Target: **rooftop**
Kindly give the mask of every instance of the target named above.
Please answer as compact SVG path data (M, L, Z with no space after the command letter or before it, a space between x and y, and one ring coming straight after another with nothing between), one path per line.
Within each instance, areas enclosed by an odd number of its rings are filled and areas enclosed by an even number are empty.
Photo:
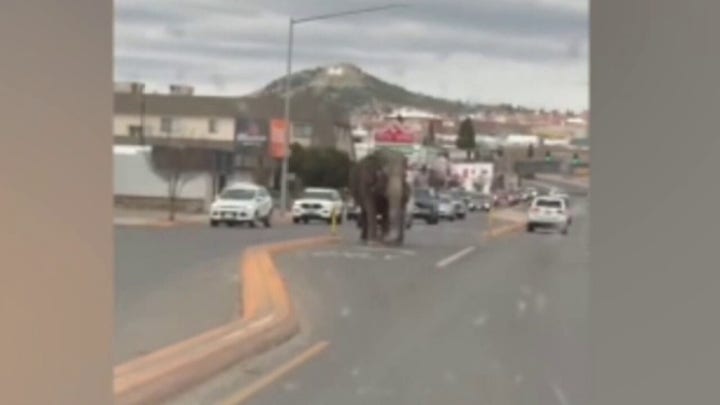
M125 114L132 115L141 113L144 104L145 114L150 115L173 116L233 117L240 111L241 105L238 98L227 97L201 96L181 94L153 94L114 92L114 113L119 114Z

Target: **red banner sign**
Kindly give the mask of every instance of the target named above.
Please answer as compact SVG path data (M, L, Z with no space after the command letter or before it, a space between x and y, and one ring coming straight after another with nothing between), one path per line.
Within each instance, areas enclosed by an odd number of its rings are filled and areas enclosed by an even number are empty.
M406 144L411 144L415 143L415 136L413 132L399 125L390 125L375 132L375 141L379 143Z
M287 151L286 144L286 138L287 124L285 120L279 119L272 119L270 125L270 156L273 158L280 159L284 158Z

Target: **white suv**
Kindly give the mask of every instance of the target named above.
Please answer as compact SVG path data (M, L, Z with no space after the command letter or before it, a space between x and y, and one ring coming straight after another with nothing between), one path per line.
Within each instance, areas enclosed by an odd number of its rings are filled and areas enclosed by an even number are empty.
M341 196L337 190L326 188L307 188L299 199L294 201L292 209L293 222L297 224L301 222L307 223L311 220L322 220L330 224L334 215L338 224L340 224L345 215L345 208Z
M271 220L273 209L273 201L268 191L264 187L248 183L240 183L228 187L220 194L212 204L210 210L210 226L215 227L222 223L232 226L238 224L248 224L254 228L259 221L269 228L271 225Z
M546 228L559 229L563 234L567 234L571 222L568 210L567 200L563 197L555 196L542 196L534 199L530 207L528 214L527 231L532 232L537 228Z

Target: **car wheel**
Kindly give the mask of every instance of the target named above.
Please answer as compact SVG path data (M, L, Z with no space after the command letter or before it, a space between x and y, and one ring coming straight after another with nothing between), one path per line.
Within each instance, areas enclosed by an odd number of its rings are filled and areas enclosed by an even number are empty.
M300 218L293 218L293 223L295 224L299 224L301 222Z
M263 224L266 228L270 228L272 225L271 223L272 211L270 211L267 216L262 220Z
M527 227L526 228L528 233L533 233L534 231L534 226L531 224L527 224Z
M219 226L219 221L213 220L210 221L210 226L214 228Z

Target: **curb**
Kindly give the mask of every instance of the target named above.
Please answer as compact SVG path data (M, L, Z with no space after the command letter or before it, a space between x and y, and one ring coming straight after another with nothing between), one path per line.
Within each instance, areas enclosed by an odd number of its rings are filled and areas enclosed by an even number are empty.
M289 339L299 331L299 323L284 280L275 267L271 255L293 250L339 242L338 237L317 237L248 248L243 254L241 269L243 280L243 314L239 319L191 338L114 367L114 387L115 405L153 404L173 396L207 379L235 363L255 356Z

